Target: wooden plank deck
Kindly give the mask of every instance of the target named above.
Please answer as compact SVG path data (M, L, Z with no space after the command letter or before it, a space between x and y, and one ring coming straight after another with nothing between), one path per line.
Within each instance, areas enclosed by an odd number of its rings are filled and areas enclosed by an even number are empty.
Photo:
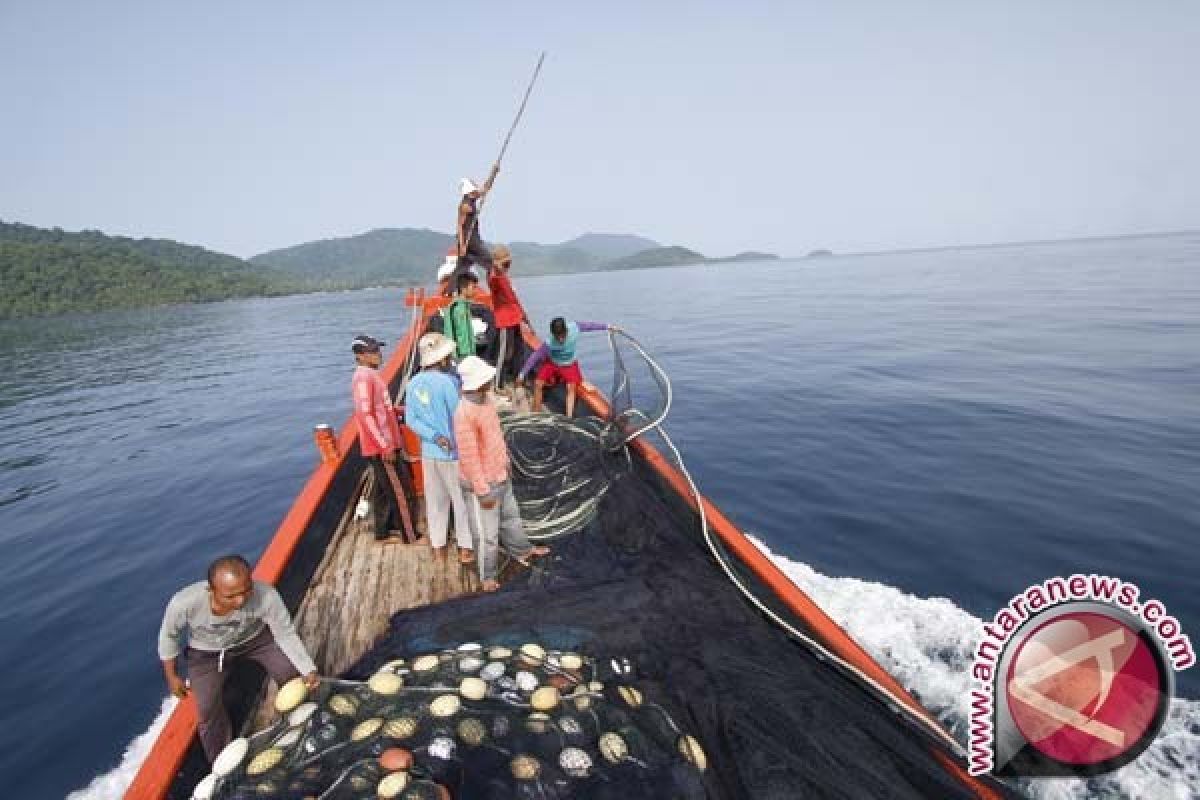
M353 513L360 497L371 493L373 477L368 469L345 513L295 617L295 627L322 675L338 676L359 659L386 630L390 619L396 612L439 602L480 590L476 565L460 566L452 546L443 565L435 558L427 540L423 503L416 504L414 521L423 538L416 545L376 543L372 514L359 521ZM255 712L249 716L246 733L260 729L273 719L273 700L276 688L269 680Z

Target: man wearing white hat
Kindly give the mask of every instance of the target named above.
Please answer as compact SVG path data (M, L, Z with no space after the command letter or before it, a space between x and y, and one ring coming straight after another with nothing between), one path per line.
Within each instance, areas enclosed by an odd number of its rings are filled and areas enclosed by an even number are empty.
M496 369L476 356L469 356L460 362L458 369L462 382L463 397L454 414L455 441L458 447L460 480L467 491L467 504L476 544L476 551L483 591L491 592L498 589L498 551L501 546L513 558L524 563L531 557L549 554L548 548L531 544L525 533L509 475L509 457L498 415L489 395Z
M460 183L460 194L461 198L458 208L456 230L456 254L458 258L456 269L449 277L448 292L454 292L458 275L472 264L478 264L489 273L493 267L492 255L484 244L482 234L479 227L479 215L478 202L491 189L498 170L498 163L492 169L482 188L469 178L463 178Z
M453 417L460 400L458 380L452 373L451 358L456 344L442 334L431 331L420 338L418 348L422 370L408 384L406 399L406 420L409 427L420 439L427 526L431 544L438 559L445 560L450 513L452 509L460 563L467 564L475 562L467 509L459 477L459 468L454 438Z

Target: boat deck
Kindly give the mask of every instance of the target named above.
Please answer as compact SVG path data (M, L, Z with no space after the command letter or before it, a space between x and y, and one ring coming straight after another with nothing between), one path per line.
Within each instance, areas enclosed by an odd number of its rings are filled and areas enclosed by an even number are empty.
M322 675L339 676L357 661L387 629L389 621L396 612L436 603L480 590L477 566L460 566L451 547L444 564L435 558L427 538L422 499L414 506L414 522L422 537L416 544L379 544L375 539L372 515L357 520L353 512L361 496L370 496L374 476L367 470L351 500L295 617L295 627ZM275 686L270 681L258 705L258 711L249 717L248 732L259 729L272 720Z

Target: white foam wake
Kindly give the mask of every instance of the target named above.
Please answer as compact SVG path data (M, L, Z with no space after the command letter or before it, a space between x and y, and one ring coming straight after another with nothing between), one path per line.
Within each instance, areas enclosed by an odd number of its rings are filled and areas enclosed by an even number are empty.
M126 748L119 764L110 771L95 777L88 786L70 793L65 800L121 800L159 735L177 702L174 697L167 697L163 702L160 712L147 730L135 737Z
M982 631L982 622L944 598L920 598L886 585L850 578L834 578L818 573L809 566L776 554L756 539L752 541L907 689L940 718L960 742L966 745L971 658ZM1170 800L1200 797L1200 702L1176 697L1159 738L1137 760L1116 772L1087 780L1033 780L1021 787L1033 796L1047 800L1106 797L1160 798Z

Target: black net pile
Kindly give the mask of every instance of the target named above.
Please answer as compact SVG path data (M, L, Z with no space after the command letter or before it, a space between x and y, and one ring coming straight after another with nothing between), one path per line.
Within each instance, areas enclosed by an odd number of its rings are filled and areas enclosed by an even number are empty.
M876 697L790 639L744 599L718 567L700 536L695 516L624 451L597 447L602 421L558 419L524 427L516 416L505 419L514 463L538 464L532 475L514 468L514 486L523 509L550 508L559 516L587 495L569 489L584 478L605 490L582 526L551 540L553 556L532 571L517 572L497 594L469 597L395 615L388 633L348 674L365 678L391 660L470 643L536 642L548 649L582 655L595 665L610 707L624 711L619 687L635 687L655 713L633 720L638 736L624 735L624 719L605 720L587 734L614 732L653 747L661 759L638 757L612 765L586 746L595 768L587 778L529 786L513 777L509 763L458 760L461 769L444 777L454 797L627 798L967 797L971 794L936 762L929 741ZM564 748L559 731L549 728L523 747L551 774ZM677 757L676 730L694 738L708 765L702 772Z

